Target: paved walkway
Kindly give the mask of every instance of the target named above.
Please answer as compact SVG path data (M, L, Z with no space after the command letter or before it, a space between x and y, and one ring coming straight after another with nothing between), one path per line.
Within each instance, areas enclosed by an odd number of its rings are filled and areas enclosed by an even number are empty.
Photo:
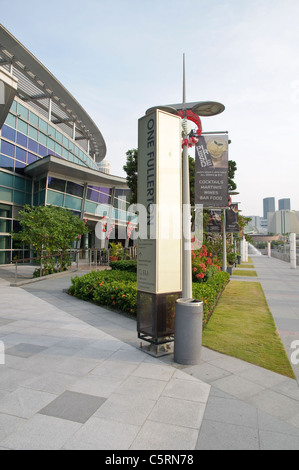
M296 381L202 347L201 364L192 367L179 365L173 362L173 354L156 360L140 349L134 320L72 297L62 291L70 285L70 274L18 287L10 287L9 277L0 279L0 340L5 347L4 364L0 364L0 449L80 449L133 450L144 449L154 450L275 449L299 449L299 389ZM290 270L288 264L262 256L253 258L259 277L253 279L261 282L286 348L290 354L290 341L297 338L299 307L299 297L296 293L299 270Z

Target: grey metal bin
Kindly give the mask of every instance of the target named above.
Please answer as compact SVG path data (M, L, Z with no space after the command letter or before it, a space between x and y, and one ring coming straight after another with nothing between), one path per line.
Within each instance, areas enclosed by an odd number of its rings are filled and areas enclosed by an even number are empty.
M203 306L203 302L195 299L185 298L176 299L175 310L174 356L174 361L180 364L193 365L198 364L200 360L201 347L202 343L202 326Z

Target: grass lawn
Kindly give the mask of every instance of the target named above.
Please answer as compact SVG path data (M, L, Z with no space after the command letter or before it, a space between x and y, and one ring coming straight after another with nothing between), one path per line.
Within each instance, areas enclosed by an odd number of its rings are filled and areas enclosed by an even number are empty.
M257 275L256 271L245 270L241 269L234 269L233 271L233 275L236 276L242 276L257 277Z
M239 268L254 268L254 265L252 264L245 264L243 263L237 266Z
M275 324L267 303L260 283L254 282L231 281L225 289L211 318L203 331L202 345L220 352L260 366L280 374L293 378L295 377L291 366L280 338L277 332Z

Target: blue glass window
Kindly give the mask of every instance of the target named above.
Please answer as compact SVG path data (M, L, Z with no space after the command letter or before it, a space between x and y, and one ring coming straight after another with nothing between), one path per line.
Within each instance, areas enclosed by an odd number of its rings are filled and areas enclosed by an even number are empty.
M17 160L15 160L15 172L20 174L24 174L24 169L26 165L26 164Z
M3 125L1 133L3 137L4 137L14 142L15 142L15 139L16 131L10 127Z
M29 152L28 153L27 161L28 165L36 161L38 158L34 155Z
M16 140L18 144L24 146L22 147L27 147L27 136L26 136L23 134L19 132L17 132L17 138Z
M38 147L38 146L37 142L29 138L28 141L28 149L33 152L37 153Z
M13 171L14 165L14 160L10 158L0 154L0 167L4 168L8 170Z
M96 191L89 188L87 192L87 199L95 202L98 202L99 194L100 193Z
M67 183L63 180L57 178L51 177L49 177L48 180L48 188L63 192L65 191L65 185Z
M2 153L8 156L13 157L14 157L15 146L12 144L5 141L2 141L1 146L1 153Z
M83 188L83 186L76 183L71 182L67 182L67 186L66 191L68 194L74 195L79 197L83 197L84 186Z
M41 157L46 157L44 156L48 155L48 149L42 145L40 143L39 145L39 150L38 152Z
M27 153L24 149L17 147L16 148L16 159L17 159L23 162L26 162L26 153Z

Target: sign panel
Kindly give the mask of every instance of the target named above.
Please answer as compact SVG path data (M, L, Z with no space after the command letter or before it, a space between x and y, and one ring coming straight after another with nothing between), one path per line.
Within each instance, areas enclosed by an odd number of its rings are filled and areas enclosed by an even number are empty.
M229 232L239 232L238 213L238 204L233 202L229 208L230 209L226 209L226 231Z
M140 236L138 240L137 275L137 289L144 292L149 292L157 294L181 291L181 235L182 231L181 200L182 195L181 190L181 118L160 110L156 110L152 113L145 116L139 120L138 138L138 203L140 211L146 215L140 218L139 229ZM165 219L169 219L168 228L175 228L175 230L165 230ZM141 221L146 225L146 229L140 226Z
M209 214L208 225L207 229L208 233L221 233L222 231L222 221L221 217L222 215L222 211L220 210L209 210Z
M227 207L228 203L228 135L214 135L200 136L195 147L195 204L203 204L204 207Z

